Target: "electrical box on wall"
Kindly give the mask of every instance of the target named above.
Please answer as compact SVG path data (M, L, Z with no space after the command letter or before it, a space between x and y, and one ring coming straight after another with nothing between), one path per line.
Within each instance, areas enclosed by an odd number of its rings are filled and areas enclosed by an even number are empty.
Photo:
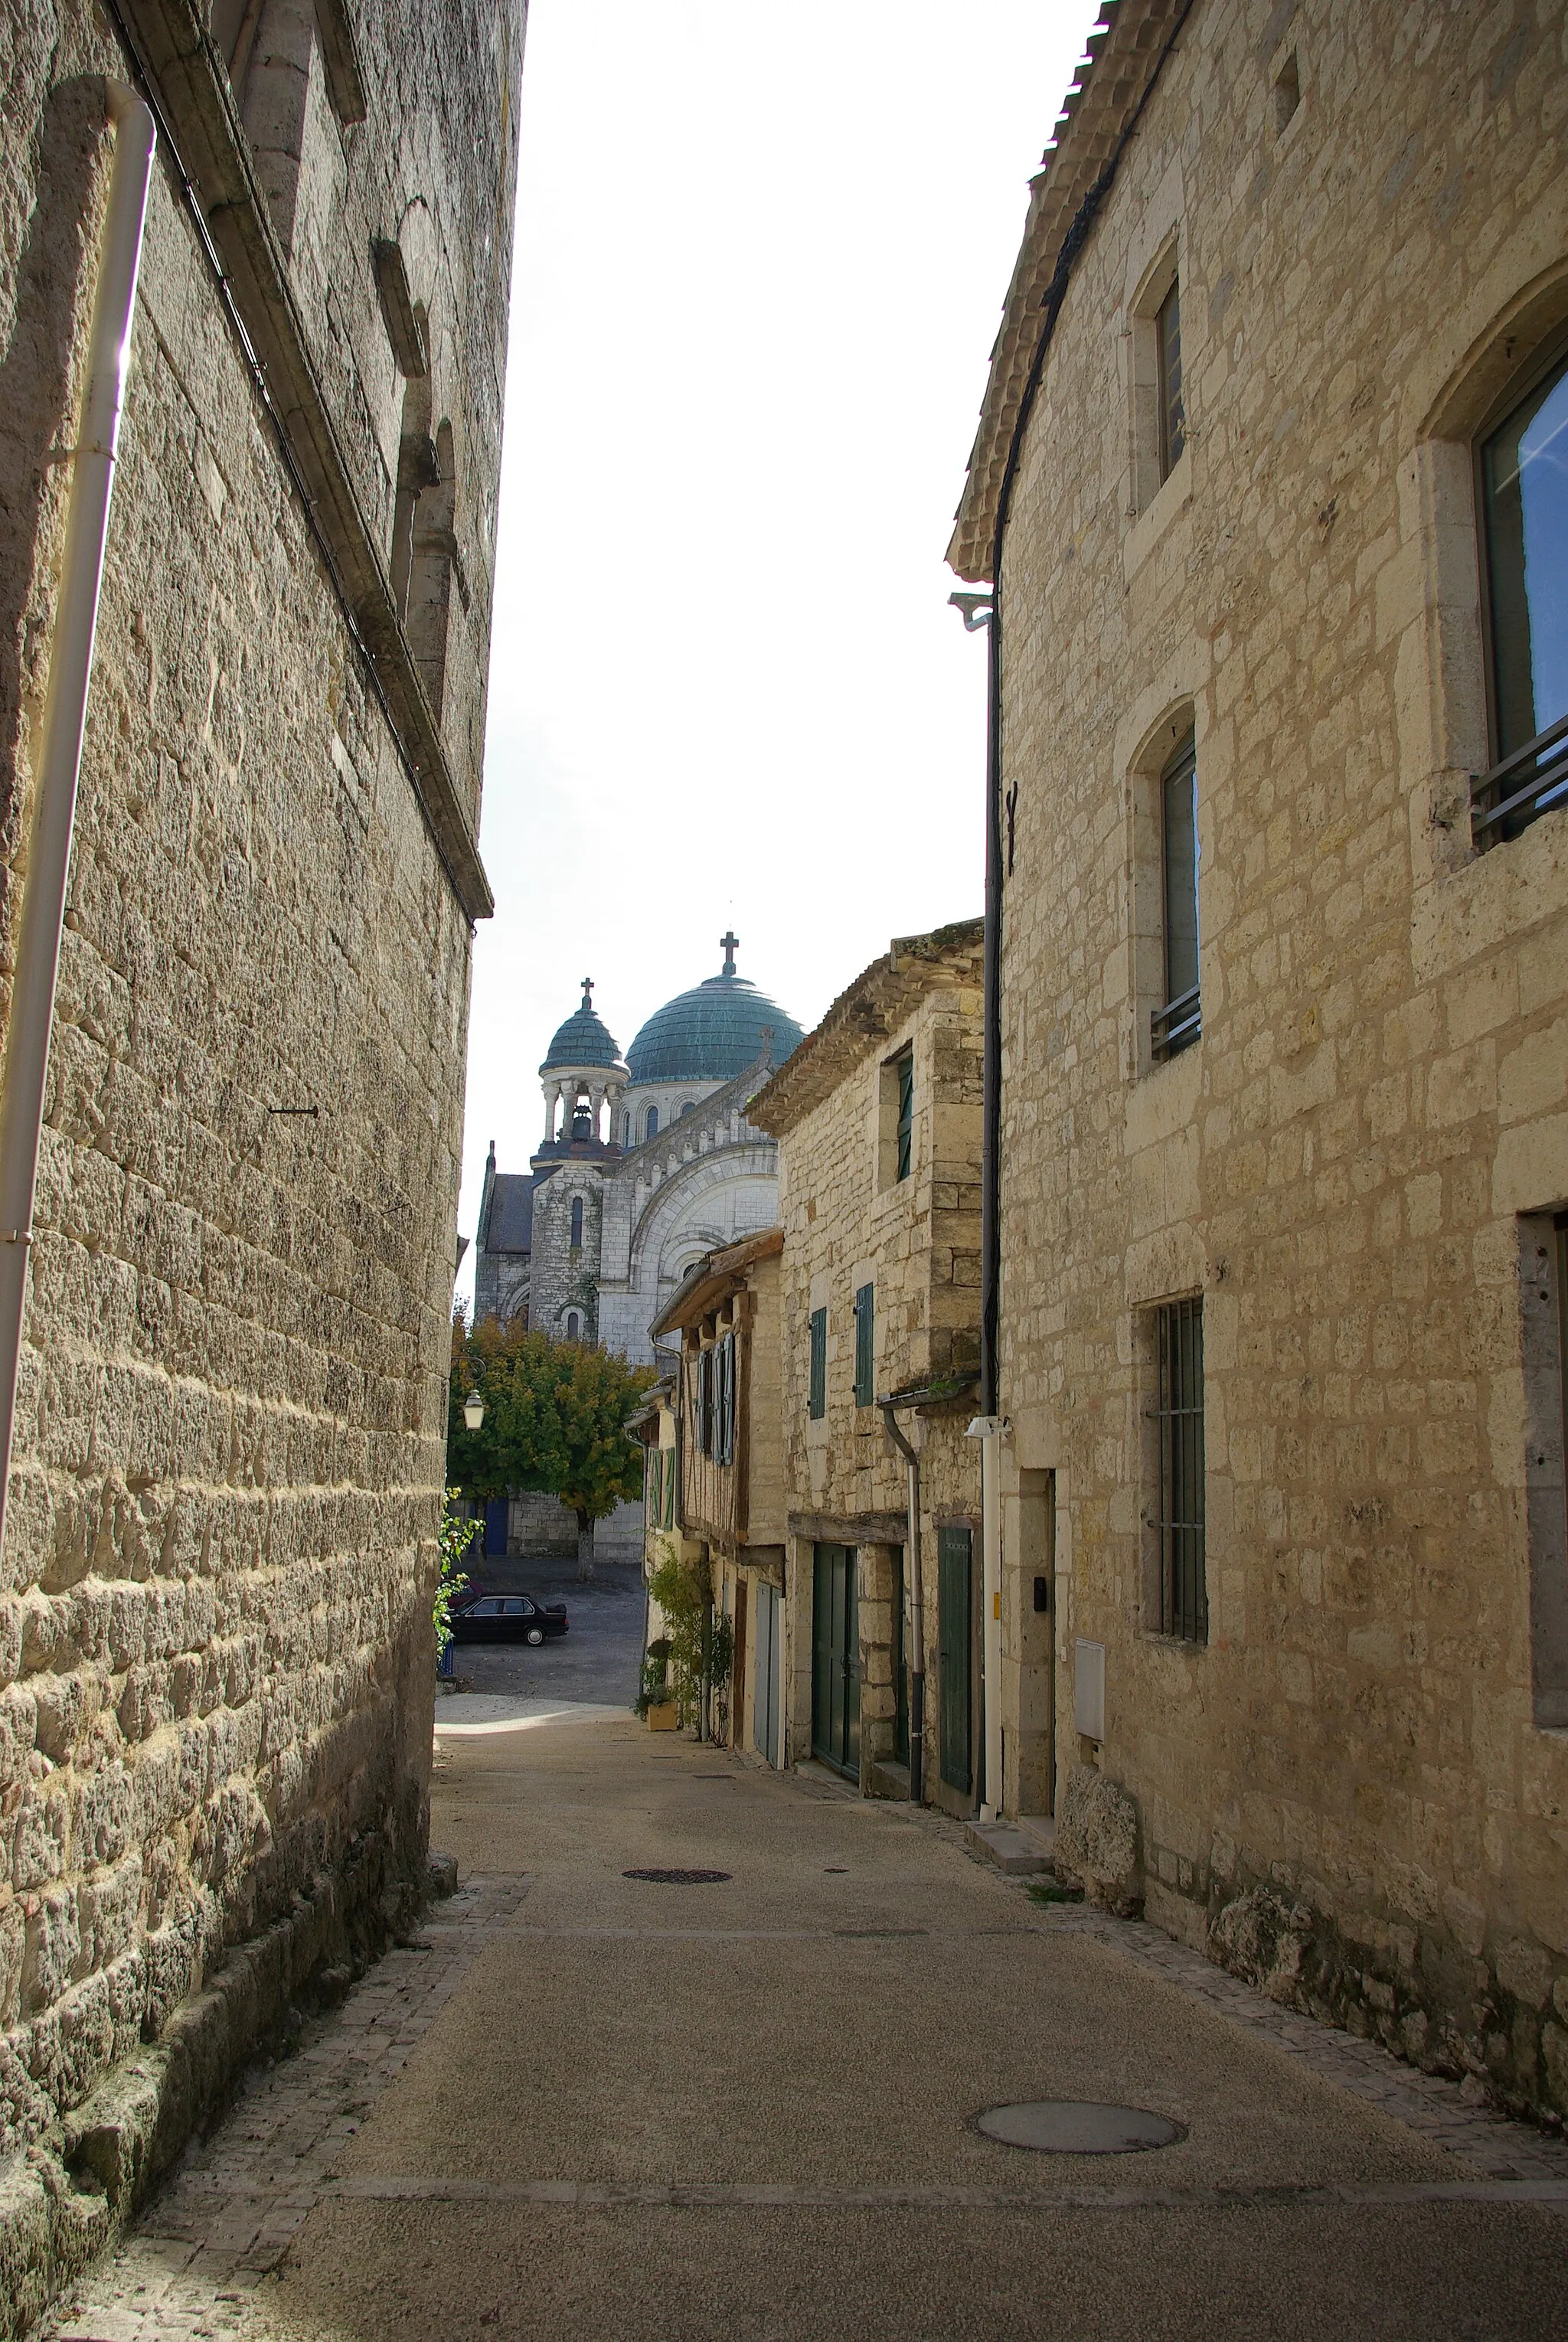
M1105 1646L1079 1638L1075 1645L1074 1689L1075 1728L1080 1735L1099 1742L1104 1739L1105 1678L1104 1675Z

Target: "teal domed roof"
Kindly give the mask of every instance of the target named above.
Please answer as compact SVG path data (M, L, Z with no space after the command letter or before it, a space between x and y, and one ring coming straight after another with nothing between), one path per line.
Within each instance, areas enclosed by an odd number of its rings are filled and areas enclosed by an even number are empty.
M592 980L584 980L583 1004L555 1032L539 1072L543 1073L555 1066L614 1068L620 1063L616 1043L592 1006Z
M665 1004L644 1025L626 1052L632 1085L684 1080L729 1081L757 1062L763 1052L763 1027L772 1027L770 1053L774 1066L781 1065L804 1038L800 1026L755 985L735 974L733 955L735 939L726 936L724 969Z

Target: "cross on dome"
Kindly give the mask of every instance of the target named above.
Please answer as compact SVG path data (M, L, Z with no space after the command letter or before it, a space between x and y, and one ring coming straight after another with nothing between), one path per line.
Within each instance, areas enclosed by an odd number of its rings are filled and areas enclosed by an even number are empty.
M731 930L719 939L725 953L725 957L722 973L726 976L735 975L734 954L740 940Z
M592 996L594 979L584 978L581 980L584 997L584 1008L591 1012L593 1007Z

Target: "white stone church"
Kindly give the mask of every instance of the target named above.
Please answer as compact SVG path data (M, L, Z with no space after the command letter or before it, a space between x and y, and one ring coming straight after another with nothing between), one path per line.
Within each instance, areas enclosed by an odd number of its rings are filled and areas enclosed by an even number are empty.
M749 1101L803 1037L796 1022L734 968L735 936L724 936L722 971L661 1006L638 1031L623 1060L584 983L582 1006L557 1030L540 1070L545 1109L544 1136L525 1174L498 1171L493 1146L486 1167L476 1236L475 1317L527 1311L529 1325L560 1336L595 1341L639 1364L654 1359L648 1326L689 1267L705 1253L773 1225L777 1212L776 1146L746 1118Z

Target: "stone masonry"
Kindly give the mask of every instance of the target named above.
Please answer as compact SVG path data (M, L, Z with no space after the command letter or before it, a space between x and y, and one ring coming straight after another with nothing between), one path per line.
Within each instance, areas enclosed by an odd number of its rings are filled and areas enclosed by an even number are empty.
M982 925L971 920L924 936L902 939L859 977L751 1105L753 1119L779 1138L784 1473L787 1530L784 1636L786 1762L812 1752L814 1546L824 1539L855 1547L859 1577L862 1787L874 1787L873 1769L894 1754L894 1572L904 1553L907 1499L905 1464L888 1439L879 1406L855 1404L854 1295L872 1286L875 1393L950 1384L953 1395L906 1412L902 1424L922 1456L928 1749L940 1727L936 1656L936 1526L943 1521L979 1529L980 1472L977 1445L966 1439L978 1350ZM898 1059L913 1052L911 1169L899 1179L894 1158ZM810 1318L826 1310L825 1410L818 1419L809 1415ZM927 1794L944 1799L937 1765L927 1763Z
M1028 1582L1015 1537L1032 1503L1054 1537L1057 1780L1088 1757L1136 1802L1148 1916L1287 1998L1524 2108L1568 2113L1568 1709L1562 1709L1563 1360L1551 1320L1550 1229L1568 1199L1568 811L1482 851L1472 841L1469 776L1490 766L1474 446L1568 323L1568 18L1559 0L1419 8L1327 0L1122 0L1106 15L1036 187L951 558L964 577L987 582L1007 454L1043 326L1054 323L1017 460L999 576L1004 846L1002 1387L1012 1437L1004 1595L1014 1634ZM1154 1311L1202 1299L1207 1640L1161 1634L1152 1445ZM1150 1055L1162 974L1157 776L1184 726L1195 733L1202 1038L1163 1064ZM1151 439L1154 306L1178 281L1185 445L1162 485ZM1076 1653L1104 1652L1104 1723L1080 1737Z
M0 2328L5 2331L108 2235L258 2039L320 1971L359 1967L424 1889L432 1640L472 923L490 904L476 852L523 7L345 8L345 0L216 11L208 28L182 0L123 0L125 26L75 0L9 10L0 185L0 1008L7 991L109 145L102 75L146 80L161 110L99 620L52 1055L0 1603ZM174 169L177 145L276 407L270 420Z

